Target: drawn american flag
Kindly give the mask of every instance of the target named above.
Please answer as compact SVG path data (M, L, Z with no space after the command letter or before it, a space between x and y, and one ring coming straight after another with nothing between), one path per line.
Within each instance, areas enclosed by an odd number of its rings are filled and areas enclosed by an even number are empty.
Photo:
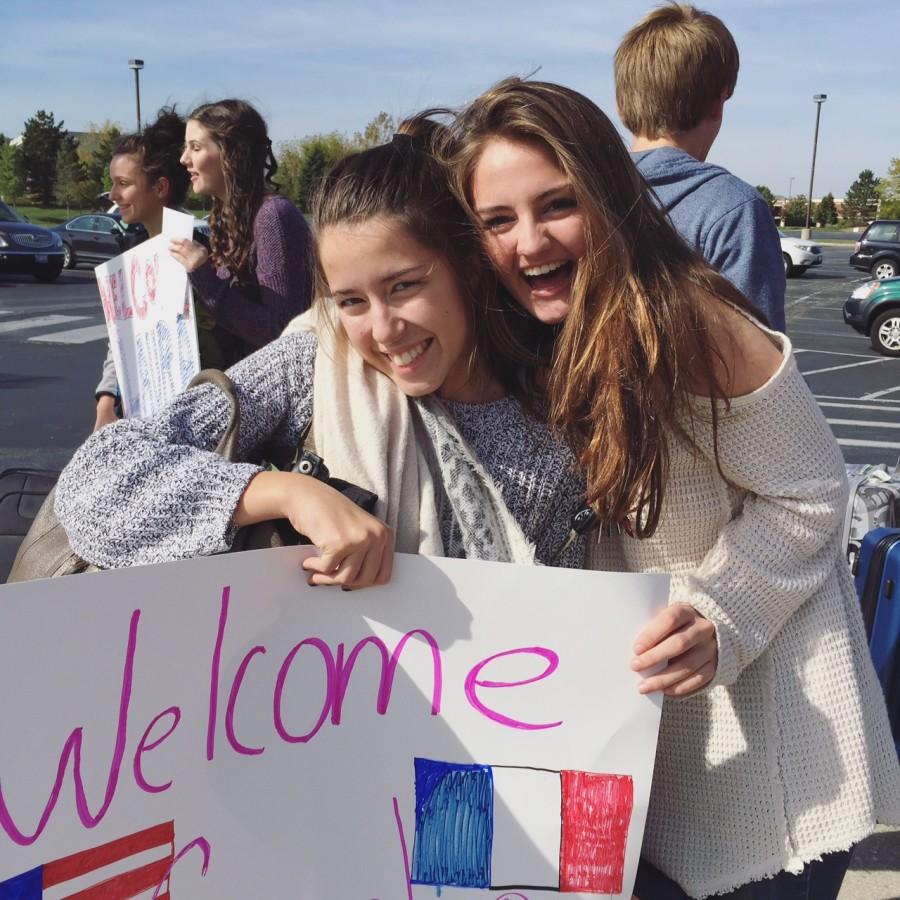
M68 856L48 862L0 882L0 900L129 900L140 897L150 897L167 875L174 861L174 821L169 821ZM158 900L172 900L166 884L158 895Z

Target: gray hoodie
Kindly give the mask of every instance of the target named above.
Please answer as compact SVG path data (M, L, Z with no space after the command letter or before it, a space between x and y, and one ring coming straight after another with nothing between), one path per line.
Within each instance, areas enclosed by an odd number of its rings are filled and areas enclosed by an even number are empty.
M779 237L768 205L754 188L721 167L700 161L678 148L664 147L631 153L632 159L652 187L675 227L686 241L696 248L711 264L742 291L749 301L766 315L773 328L785 331L784 297L785 293L785 277Z

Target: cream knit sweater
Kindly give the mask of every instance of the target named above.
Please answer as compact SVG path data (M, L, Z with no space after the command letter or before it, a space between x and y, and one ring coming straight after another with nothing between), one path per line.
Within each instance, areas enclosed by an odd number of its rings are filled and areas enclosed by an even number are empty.
M696 452L673 438L665 502L657 532L646 541L614 536L594 545L592 564L601 569L673 573L671 601L686 601L716 625L719 653L717 676L708 689L685 700L665 700L643 853L648 860L679 883L691 897L701 898L788 870L795 872L824 853L846 849L872 831L876 822L900 824L900 774L880 688L870 660L855 592L839 542L848 486L838 445L796 366L787 337L771 334L784 347L780 369L762 388L734 400L719 421L719 453L723 471L736 488L724 482L714 463L708 401L697 403Z

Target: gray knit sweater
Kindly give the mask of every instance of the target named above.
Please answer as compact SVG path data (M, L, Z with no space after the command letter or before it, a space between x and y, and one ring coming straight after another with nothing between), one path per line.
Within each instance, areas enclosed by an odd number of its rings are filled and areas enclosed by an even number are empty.
M227 462L213 452L228 419L227 399L209 384L180 395L165 411L153 418L123 420L94 433L77 452L59 479L55 508L77 553L95 565L111 568L159 562L228 550L232 536L231 519L238 501L251 478L262 469L259 464L263 448L295 448L312 414L313 378L317 339L311 332L283 336L228 370L241 404L239 463ZM571 455L542 424L526 416L517 400L509 398L486 404L447 403L456 425L500 490L510 510L536 548L540 562L581 568L585 556L582 538L564 550L572 513L584 491L584 481L571 471ZM462 555L449 508L441 510L441 524L447 555Z

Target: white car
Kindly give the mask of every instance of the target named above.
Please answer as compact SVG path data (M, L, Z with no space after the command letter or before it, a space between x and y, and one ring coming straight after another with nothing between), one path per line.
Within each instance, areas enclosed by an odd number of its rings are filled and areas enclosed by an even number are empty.
M786 236L779 231L784 267L785 276L789 277L802 275L807 269L823 264L822 247L809 241Z

